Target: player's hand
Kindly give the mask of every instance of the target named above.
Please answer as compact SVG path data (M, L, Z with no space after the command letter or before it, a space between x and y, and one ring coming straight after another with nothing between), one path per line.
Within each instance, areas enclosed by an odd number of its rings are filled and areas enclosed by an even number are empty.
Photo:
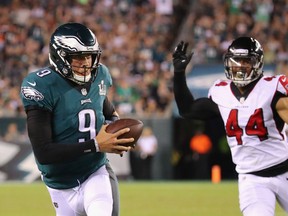
M96 137L96 139L98 143L100 152L113 153L120 154L118 155L123 155L123 153L128 151L132 149L131 148L130 146L119 145L122 144L132 142L134 141L134 138L125 138L117 139L119 136L125 133L129 132L130 129L129 128L125 128L118 131L112 134L113 133L107 133L106 131L106 127L109 125L103 125L101 129Z
M188 42L181 41L176 47L173 53L173 61L174 71L175 73L180 72L184 72L192 57L194 53L192 52L191 51L188 55L187 52Z

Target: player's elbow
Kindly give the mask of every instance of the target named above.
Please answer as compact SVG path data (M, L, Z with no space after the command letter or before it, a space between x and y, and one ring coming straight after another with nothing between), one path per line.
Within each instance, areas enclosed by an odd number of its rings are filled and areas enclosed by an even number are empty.
M55 158L58 158L54 156L50 156L49 151L47 151L41 148L35 148L37 149L33 149L34 154L35 158L39 164L44 165L55 163Z
M39 154L38 152L38 154L34 152L35 157L38 163L42 165L52 164L50 163L52 163L51 159L50 159L46 156L43 154Z

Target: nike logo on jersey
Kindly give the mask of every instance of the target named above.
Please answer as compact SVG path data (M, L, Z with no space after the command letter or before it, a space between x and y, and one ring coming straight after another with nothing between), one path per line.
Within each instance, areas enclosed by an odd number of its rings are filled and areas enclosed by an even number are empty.
M27 81L28 84L32 86L36 86L36 82L34 81L35 82L31 82Z

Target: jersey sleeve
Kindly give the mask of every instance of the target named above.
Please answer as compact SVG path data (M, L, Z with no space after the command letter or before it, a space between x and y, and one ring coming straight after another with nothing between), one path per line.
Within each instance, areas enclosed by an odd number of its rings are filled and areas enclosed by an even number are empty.
M110 73L108 67L103 64L100 64L99 69L99 74L100 72L102 76L103 75L107 81L108 87L111 87L113 84L112 78Z
M288 96L288 78L284 75L280 75L278 79L277 91L281 93L286 96Z
M217 79L209 89L208 94L208 98L212 98L215 91L215 87L219 87L223 86L224 87L229 85L229 84L228 82L224 80L218 79L218 81Z
M51 91L47 87L47 85L54 85L50 82L49 78L52 72L48 69L45 69L40 71L34 72L28 75L23 81L21 87L21 97L23 105L25 108L25 110L33 108L43 109L45 110L52 111L53 109L53 98L54 98Z
M215 103L219 106L227 106L223 104L227 103L226 102L226 98L224 101L225 96L224 95L228 92L226 91L231 91L230 88L230 82L223 80L219 79L214 82L214 83L210 88L208 92L208 98L209 98Z

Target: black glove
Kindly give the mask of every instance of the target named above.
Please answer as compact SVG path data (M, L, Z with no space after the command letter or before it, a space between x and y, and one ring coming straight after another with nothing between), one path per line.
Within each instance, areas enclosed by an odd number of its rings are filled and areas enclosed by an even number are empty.
M180 72L184 72L192 57L194 53L192 51L190 54L186 54L188 45L188 42L181 41L177 46L174 51L173 54L173 61L174 71L175 73Z

